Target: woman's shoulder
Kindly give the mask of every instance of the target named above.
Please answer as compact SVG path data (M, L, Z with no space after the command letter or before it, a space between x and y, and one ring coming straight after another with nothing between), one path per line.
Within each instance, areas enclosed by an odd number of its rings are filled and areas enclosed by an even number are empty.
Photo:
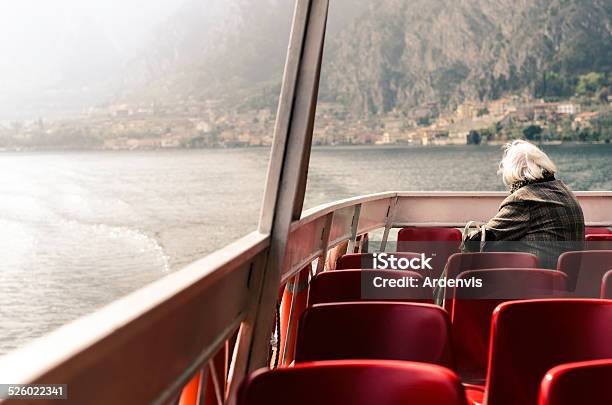
M538 183L530 184L520 188L506 198L502 204L521 203L538 203L556 201L563 198L572 193L561 180L556 179L556 180Z
M502 202L502 206L509 204L525 203L532 202L541 202L549 199L553 194L557 194L561 190L567 190L567 189L561 180L553 180L545 182L529 184L522 187L512 193Z
M502 202L500 206L500 208L501 208L508 205L525 203L528 199L528 194L524 191L524 187L522 188L517 190L508 195Z

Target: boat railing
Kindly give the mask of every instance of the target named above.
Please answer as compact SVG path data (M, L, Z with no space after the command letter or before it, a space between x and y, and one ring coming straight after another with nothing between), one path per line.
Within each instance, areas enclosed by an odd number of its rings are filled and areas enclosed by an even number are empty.
M201 370L212 377L218 402L224 402L247 372L250 351L241 346L240 336L253 328L252 319L258 308L263 274L268 258L270 243L269 235L255 232L186 267L132 293L89 315L70 323L18 350L0 358L0 382L13 384L42 383L67 384L70 403L170 403L175 400L186 383ZM281 272L282 276L276 291L307 267L323 272L328 251L344 241L354 246L359 236L374 231L381 231L385 242L391 229L406 226L462 226L468 220L485 220L495 213L505 194L498 192L390 192L352 198L310 209L291 224ZM577 192L588 226L612 226L612 192Z

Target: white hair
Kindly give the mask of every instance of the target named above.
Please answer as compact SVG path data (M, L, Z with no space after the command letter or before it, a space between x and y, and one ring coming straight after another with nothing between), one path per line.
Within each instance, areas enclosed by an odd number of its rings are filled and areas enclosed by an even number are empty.
M522 140L516 140L504 146L504 154L499 166L498 174L501 174L504 184L508 186L520 181L531 180L539 180L545 177L546 173L553 175L556 173L557 169L555 165L547 155L540 149L532 143Z

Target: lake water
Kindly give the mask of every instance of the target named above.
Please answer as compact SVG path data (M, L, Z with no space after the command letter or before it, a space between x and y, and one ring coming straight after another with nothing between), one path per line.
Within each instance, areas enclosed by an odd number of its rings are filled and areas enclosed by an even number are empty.
M163 276L255 229L262 197L269 149L123 152L0 153L0 354L5 352ZM349 147L315 148L312 155L305 208L346 197L390 190L504 190L495 170L501 153L499 147L475 146L415 148L377 147ZM544 148L560 168L560 177L575 190L612 190L612 145L563 145Z

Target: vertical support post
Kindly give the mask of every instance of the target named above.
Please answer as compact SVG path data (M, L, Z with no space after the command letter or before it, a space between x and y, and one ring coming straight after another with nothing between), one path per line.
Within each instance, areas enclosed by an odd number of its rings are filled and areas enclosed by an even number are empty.
M332 213L327 214L325 222L325 227L322 234L321 241L322 253L319 257L317 261L317 267L315 273L316 275L324 270L326 260L329 249L329 240L331 233L331 228L333 224L334 212L330 212Z
M355 209L351 225L351 236L348 245L347 249L347 253L353 253L357 237L357 233L358 227L361 208L361 204L355 205Z
M387 215L384 233L383 232L383 237L381 242L380 251L383 252L385 251L388 238L391 227L392 228L394 221L396 209L398 203L399 197L396 196L395 198L391 200L389 208Z
M296 301L298 293L299 283L300 276L301 272L298 272L292 279L288 284L286 288L290 290L292 294L291 299L288 318L287 329L285 333L284 340L284 344L282 348L282 357L280 360L280 365L286 365L290 344L292 325L294 321Z
M241 342L248 352L242 354L247 356L244 372L248 372L267 365L268 348L271 334L283 263L291 223L300 217L303 203L312 138L328 9L328 0L297 0L291 34L274 134L274 138L258 232L270 235L270 246L264 271L262 285L257 297L256 312L250 321L252 325L252 336ZM244 375L241 370L236 370L233 380L234 389Z
M205 405L206 399L206 394L205 396L206 388L206 384L208 377L208 369L207 367L203 367L201 371L200 382L198 392L198 398L197 405Z
M253 291L249 298L249 302L247 306L249 309L245 319L240 326L231 360L229 366L227 388L225 395L226 401L229 401L230 396L234 395L239 385L246 373L248 354L253 333L254 321L257 314L257 304L262 286L264 269L267 261L266 257L262 255L258 259L254 261L250 269L251 273L249 284L249 290Z
M210 374L213 385L215 397L218 405L224 405L224 398L223 391L221 387L221 381L217 373L217 369L213 357L208 363L208 370Z

